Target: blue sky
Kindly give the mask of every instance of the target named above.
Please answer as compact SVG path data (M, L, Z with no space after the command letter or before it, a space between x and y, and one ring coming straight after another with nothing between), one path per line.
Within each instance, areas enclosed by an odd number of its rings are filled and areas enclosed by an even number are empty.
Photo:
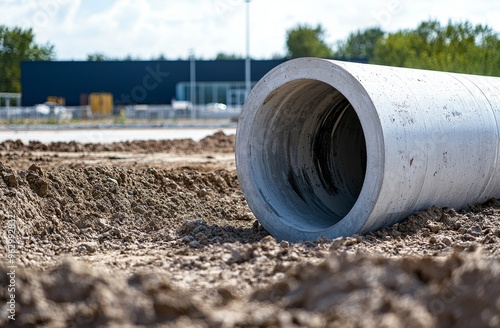
M163 54L170 59L186 58L192 50L197 57L212 58L220 51L245 55L245 0L6 0L0 0L0 25L32 27L36 33L38 42L50 42L55 45L58 60L85 59L88 53L101 52L109 56L122 58L129 54L146 59ZM322 24L328 32L327 42L334 45L337 40L346 38L350 32L372 26L379 26L386 31L393 31L403 28L415 28L422 20L435 19L445 23L450 19L454 21L468 20L475 24L487 24L500 33L500 2L488 0L462 1L416 0L342 0L252 0L250 4L251 38L251 54L253 58L267 58L275 54L285 54L285 31L299 23Z

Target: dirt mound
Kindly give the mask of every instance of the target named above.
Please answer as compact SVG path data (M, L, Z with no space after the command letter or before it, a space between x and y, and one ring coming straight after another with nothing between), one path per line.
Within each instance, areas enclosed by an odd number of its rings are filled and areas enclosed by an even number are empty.
M93 143L65 142L56 142L45 144L38 141L30 141L26 146L21 140L8 140L0 143L0 151L41 151L64 152L102 152L106 151L111 152L115 151L118 152L127 151L140 153L167 152L189 154L208 152L216 152L227 153L234 152L235 135L225 135L224 132L220 131L197 142L190 139L168 140L131 141L123 142L118 142L107 144Z
M459 211L453 209L433 207L427 210L414 214L402 222L375 232L334 240L332 244L332 249L340 251L383 254L384 256L401 257L411 255L417 255L421 256L430 255L434 256L451 254L454 250L463 251L473 250L481 246L484 251L496 256L500 256L500 202L494 199L484 204L472 206L468 209Z
M93 327L112 323L116 325L147 324L173 320L188 314L191 318L202 317L202 312L193 303L188 294L178 292L165 278L146 274L134 276L128 279L122 273L111 276L101 270L92 269L86 265L73 261L67 261L57 267L43 274L22 270L17 275L17 303L22 312L15 321L15 325L21 327L56 327L79 326ZM1 275L0 281L4 284L8 271L0 269ZM6 295L2 289L1 297L4 304L7 300ZM7 324L6 320L2 316L0 323Z
M223 232L229 222L232 228L246 227L250 230L255 219L248 208L239 187L235 174L223 170L205 173L186 169L174 170L141 169L136 171L117 167L89 167L78 169L69 169L63 168L45 173L40 167L33 163L26 171L21 170L17 172L0 164L0 177L4 178L0 183L0 211L16 217L18 230L23 234L35 238L48 238L51 243L45 250L59 250L62 246L65 250L85 241L99 241L99 247L105 249L114 247L113 241L122 241L155 242L172 240L178 231L184 236L194 233L193 245L195 240L204 245L223 241L237 241L228 239ZM202 228L199 223L195 233L189 228L188 222L201 222L205 225L219 225L217 229ZM255 233L241 230L241 241L255 240Z
M197 298L193 291L180 289L171 283L171 273L158 274L142 273L130 276L117 272L111 275L106 270L91 268L85 264L68 259L54 268L45 272L21 270L17 273L17 304L23 310L14 323L18 326L48 326L52 327L112 325L151 325L168 323L175 327L192 326L209 327L228 326L263 326L348 327L498 327L500 323L500 261L496 259L484 259L478 252L470 255L456 253L444 259L418 258L393 259L368 255L333 255L319 265L299 265L292 268L282 280L258 291L248 298L234 295L229 288L217 288L209 300ZM5 286L8 270L0 266L0 280ZM3 305L8 295L2 290L0 296ZM5 318L0 318L0 324L6 324Z
M181 141L82 145L74 143L44 145L33 142L27 145L17 142L3 143L9 150L0 152L0 255L5 261L9 247L6 226L15 222L17 319L14 323L1 315L0 325L61 327L77 326L268 327L392 327L399 326L422 327L495 327L500 325L500 201L494 200L459 211L434 207L414 215L403 222L373 233L329 240L322 238L314 242L290 243L273 239L255 219L245 201L237 179L233 153L224 153L234 147L234 137L218 133L199 142ZM6 313L8 268L2 264L0 268L0 312ZM178 155L199 149L202 155ZM105 146L123 150L107 153Z
M467 255L455 253L445 259L411 257L400 259L361 255L333 255L318 266L300 265L293 268L282 281L254 294L254 299L261 302L266 301L287 308L295 309L299 308L323 314L327 322L332 322L337 327L353 326L370 327L495 327L500 325L500 259L483 259L478 252L472 255Z

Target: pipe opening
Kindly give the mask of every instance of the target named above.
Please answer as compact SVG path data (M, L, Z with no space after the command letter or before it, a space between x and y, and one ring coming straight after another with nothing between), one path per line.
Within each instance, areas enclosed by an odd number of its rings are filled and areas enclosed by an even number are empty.
M267 205L284 224L303 231L318 231L332 226L341 221L351 210L360 194L365 178L367 156L364 132L356 112L344 95L330 85L316 80L303 79L290 82L277 89L269 95L257 111L251 133L260 136L252 140L250 157L255 186Z

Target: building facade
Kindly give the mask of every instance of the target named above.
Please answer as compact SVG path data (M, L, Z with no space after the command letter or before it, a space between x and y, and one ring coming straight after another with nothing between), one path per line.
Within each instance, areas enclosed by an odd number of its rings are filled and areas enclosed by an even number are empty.
M245 60L197 61L193 62L181 60L177 61L103 61L99 62L79 61L33 61L21 63L22 77L22 102L25 107L46 102L49 97L63 97L67 106L86 105L88 94L95 93L111 93L115 105L145 104L147 105L170 104L172 100L191 101L196 104L223 103L232 106L242 105L246 96L245 87ZM251 77L253 85L270 70L286 60L251 60ZM191 70L194 66L195 81L191 80Z

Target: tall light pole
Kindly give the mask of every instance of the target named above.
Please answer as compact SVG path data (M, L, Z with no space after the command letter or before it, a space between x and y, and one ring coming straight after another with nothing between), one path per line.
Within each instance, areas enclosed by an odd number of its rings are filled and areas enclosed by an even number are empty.
M194 119L196 114L195 107L196 109L196 61L194 51L192 48L190 51L190 91L191 113L191 118Z
M250 92L251 88L251 73L250 50L250 1L252 0L245 0L246 2L246 47L245 70L245 99L247 98Z

